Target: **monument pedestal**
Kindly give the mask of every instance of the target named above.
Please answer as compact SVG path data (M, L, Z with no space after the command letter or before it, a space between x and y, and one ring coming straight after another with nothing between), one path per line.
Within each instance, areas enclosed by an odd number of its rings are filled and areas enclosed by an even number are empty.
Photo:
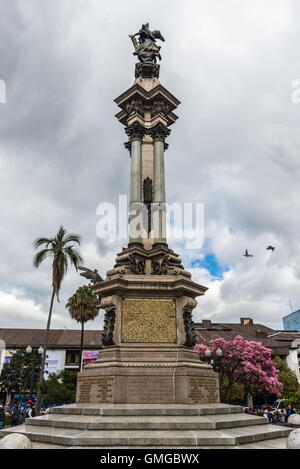
M108 272L106 280L92 287L95 293L101 297L101 307L106 310L102 340L104 347L100 352L96 362L85 367L78 377L77 403L160 404L202 404L219 402L219 394L218 377L210 365L200 362L197 354L193 350L196 340L193 327L192 312L196 305L195 297L204 294L206 288L193 282L189 273L185 271L178 256L166 246L159 246L148 251L137 246L122 251L117 257L115 268Z
M202 404L219 402L218 377L209 365L200 363L195 352L186 347L168 346L146 347L147 346L128 346L112 347L100 352L100 357L97 362L86 367L78 378L77 399L78 404L86 403L149 404Z

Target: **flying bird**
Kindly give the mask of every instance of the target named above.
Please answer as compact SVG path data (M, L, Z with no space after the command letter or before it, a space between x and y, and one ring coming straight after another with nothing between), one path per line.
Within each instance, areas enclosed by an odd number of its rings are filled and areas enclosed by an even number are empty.
M274 253L275 248L276 247L274 247L270 245L270 246L267 247L266 250L272 250Z
M247 248L245 251L245 254L242 256L247 257L255 257L253 255L249 254Z

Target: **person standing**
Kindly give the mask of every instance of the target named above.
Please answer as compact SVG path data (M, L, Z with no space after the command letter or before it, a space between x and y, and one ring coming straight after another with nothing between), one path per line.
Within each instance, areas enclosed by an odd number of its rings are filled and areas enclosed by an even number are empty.
M18 408L16 407L12 409L11 418L11 426L17 426L19 424L20 412Z
M30 418L31 417L32 418L36 416L37 415L36 412L36 406L34 405L32 405L31 414Z
M9 415L11 415L11 409L9 405L10 404L5 404L4 409L5 413Z
M23 411L24 419L29 418L33 418L31 417L35 416L35 411L33 416L33 407L35 407L36 406L32 406L32 401L28 401L28 402L26 406Z
M5 424L6 415L4 409L2 405L0 407L0 429L4 428Z
M287 412L287 418L291 416L289 415L291 415L295 413L291 406L292 405L288 405Z
M51 413L51 405L49 405L45 412L45 415L47 415Z

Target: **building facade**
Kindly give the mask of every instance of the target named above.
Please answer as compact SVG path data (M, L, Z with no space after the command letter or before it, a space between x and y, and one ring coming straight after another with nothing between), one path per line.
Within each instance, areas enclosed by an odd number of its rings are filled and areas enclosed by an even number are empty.
M66 369L73 370L79 369L80 361L80 337L81 331L77 330L50 330L49 335L49 343L47 351L46 371L49 373L55 373ZM29 345L34 349L38 349L43 344L45 331L41 329L0 329L0 373L4 363L9 362L12 356L17 350L24 349ZM98 353L101 346L101 331L93 331L87 330L84 334L84 345L82 357L83 366L90 363L98 358Z
M296 311L291 313L283 317L283 322L284 330L286 331L297 330L300 334L300 310L298 310Z
M296 330L275 330L261 324L255 324L251 318L240 318L240 323L214 323L210 320L204 320L200 323L194 324L196 329L199 342L208 345L211 340L221 337L228 341L232 340L238 335L242 336L245 340L261 342L266 347L272 349L272 356L279 356L296 374L299 384L300 382L300 371L299 367L300 359L300 333Z

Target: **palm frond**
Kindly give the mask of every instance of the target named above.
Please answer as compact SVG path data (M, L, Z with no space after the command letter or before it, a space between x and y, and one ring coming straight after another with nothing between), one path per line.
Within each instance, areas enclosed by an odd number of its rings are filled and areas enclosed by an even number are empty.
M67 244L71 242L74 242L80 245L81 243L81 236L76 234L70 233L72 234L70 234L64 238L64 244Z
M69 246L63 250L65 251L65 252L69 259L69 260L76 270L78 270L78 266L83 263L83 259L79 252L71 246Z
M41 246L45 244L47 249L50 243L54 240L52 239L41 237L34 240L33 245L35 249L37 249Z
M60 226L59 230L56 236L57 240L60 240L58 241L63 242L64 238L67 233L67 230L62 226Z
M34 256L33 263L34 267L38 268L43 261L46 259L44 258L51 256L52 252L51 249L44 249L40 251Z

